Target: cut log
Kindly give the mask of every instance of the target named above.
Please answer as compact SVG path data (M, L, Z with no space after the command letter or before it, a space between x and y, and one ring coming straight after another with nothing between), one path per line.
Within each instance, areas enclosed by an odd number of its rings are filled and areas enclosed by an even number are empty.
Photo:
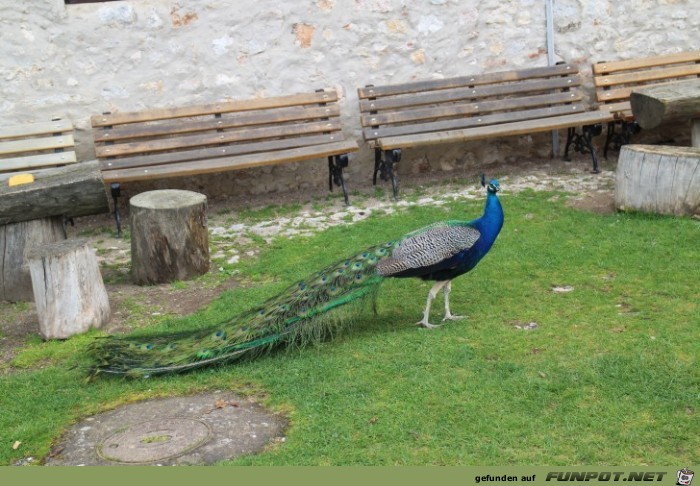
M27 252L35 247L54 242L65 240L66 236L63 218L57 216L4 225L0 225L0 301L32 301L34 297L30 273L26 256Z
M7 224L53 216L75 217L109 212L107 195L97 161L93 161L33 172L36 180L32 183L10 186L8 183L9 175L0 176L0 224Z
M171 282L177 280L186 280L206 273L209 269L209 253L206 208L207 204L206 196L195 192L179 190L157 190L142 193L130 199L132 275L133 281L140 285Z
M110 317L110 307L108 298L95 254L87 240L67 240L34 248L27 253L41 335L45 339L63 339L86 331L93 327L98 328L107 323Z
M700 149L689 147L654 146L642 145L626 145L621 148L616 174L615 201L616 208L623 211L637 211L661 214L685 216L700 216Z
M700 139L698 135L700 131L700 78L686 81L635 89L630 96L630 101L633 113L637 122L642 128L647 129L655 128L663 123L676 122L691 122L692 143L693 147L700 147Z

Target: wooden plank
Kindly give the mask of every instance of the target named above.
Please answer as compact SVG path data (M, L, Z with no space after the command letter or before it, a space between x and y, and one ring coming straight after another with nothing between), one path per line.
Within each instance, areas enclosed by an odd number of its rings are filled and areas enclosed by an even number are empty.
M204 105L156 109L133 112L118 113L106 115L96 115L91 118L92 127L100 127L139 122L217 114L254 110L258 110L299 105L306 105L332 102L337 101L338 97L336 90L326 90L326 91L274 97L259 98L226 102Z
M592 111L583 113L512 123L464 129L405 136L389 137L377 140L377 144L383 149L403 148L484 139L502 136L528 135L534 133L561 129L571 127L612 121L614 117L609 113L598 111Z
M73 123L69 120L62 119L54 121L42 123L37 123L0 127L0 140L27 137L33 137L41 135L50 135L54 133L73 132Z
M269 152L286 149L343 141L342 133L328 134L277 140L246 144L237 144L203 149L179 151L102 160L100 169L104 171L138 167L152 166L165 164L209 159L254 153Z
M333 143L285 150L269 153L250 154L236 157L225 157L204 161L177 163L169 164L146 168L135 168L103 172L105 183L159 179L167 177L197 175L195 174L216 173L226 171L306 160L353 152L359 150L356 141L342 141Z
M29 152L34 152L59 148L66 148L75 146L74 138L72 134L66 134L58 136L54 136L43 138L35 138L0 142L0 155L8 155Z
M75 151L64 151L60 152L43 154L29 156L0 159L0 172L15 171L51 166L72 164L77 162Z
M638 88L633 91L630 98L630 103L636 120L643 129L651 129L663 123L682 121L686 122L693 119L700 119L700 79L687 80L689 81L670 83L648 88Z
M363 131L366 140L398 136L460 129L483 126L488 126L521 121L546 118L574 113L585 113L585 106L581 104L573 104L571 105L561 105L553 107L541 108L500 113L456 119L444 120L426 123L389 126L377 128L368 128Z
M137 138L200 132L210 130L217 130L295 121L299 122L338 117L341 113L338 104L330 104L325 106L294 107L245 113L237 113L233 116L225 116L203 120L191 121L187 119L174 119L152 124L131 124L119 126L112 129L98 129L94 131L94 142L115 142Z
M594 77L594 84L598 87L608 87L630 83L637 84L666 79L673 79L691 76L695 76L700 74L700 64L694 65L675 66L668 68L662 68L631 72L606 76L600 76Z
M684 63L700 62L700 51L693 51L675 54L656 56L643 58L624 60L619 61L594 63L592 69L594 74L613 73L613 72L629 70Z
M565 64L552 66L498 72L475 75L470 75L443 79L427 80L389 85L377 86L369 86L358 89L358 95L360 99L366 99L423 92L427 91L448 89L506 82L519 81L537 78L545 78L566 75L570 75L578 73L577 65Z
M494 96L519 95L536 92L543 92L558 89L569 89L577 86L581 83L578 77L567 77L542 80L532 80L508 84L488 86L462 88L417 94L403 97L390 97L373 100L360 100L360 112L366 112L405 108L416 106L440 103L444 103L467 100L474 100Z
M107 197L97 160L44 171L38 174L34 183L11 187L0 184L0 225L53 216L79 216L109 212Z
M200 135L184 136L154 140L145 142L129 142L120 144L96 146L96 156L100 158L134 154L155 152L210 145L225 144L270 138L307 135L307 134L337 131L341 129L340 120L334 119L321 122L301 124L291 124L233 131Z
M517 98L509 98L497 100L487 100L476 103L460 103L456 104L391 112L384 112L376 114L362 114L361 123L363 127L378 126L390 124L412 122L442 118L447 118L461 116L471 116L479 113L484 114L499 111L524 109L553 104L570 103L581 101L582 95L577 91L570 91L544 95L539 95Z

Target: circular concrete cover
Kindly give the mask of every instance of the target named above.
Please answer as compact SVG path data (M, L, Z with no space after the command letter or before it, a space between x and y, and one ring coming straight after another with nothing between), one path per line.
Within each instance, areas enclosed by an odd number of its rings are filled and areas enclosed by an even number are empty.
M129 463L146 463L165 460L179 456L197 448L211 438L210 428L205 422L188 418L164 418L135 424L111 435L98 445L97 452L103 458L110 461Z
M46 465L147 465L208 464L260 451L270 443L284 441L283 432L288 422L283 417L271 413L252 401L226 392L214 392L200 395L151 400L127 405L111 411L87 418L70 428L44 461Z

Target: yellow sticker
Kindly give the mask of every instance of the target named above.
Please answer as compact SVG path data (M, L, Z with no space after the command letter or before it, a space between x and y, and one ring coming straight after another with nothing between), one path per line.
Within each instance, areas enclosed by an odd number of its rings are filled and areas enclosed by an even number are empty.
M36 180L33 174L19 174L9 178L8 183L9 187L32 183Z

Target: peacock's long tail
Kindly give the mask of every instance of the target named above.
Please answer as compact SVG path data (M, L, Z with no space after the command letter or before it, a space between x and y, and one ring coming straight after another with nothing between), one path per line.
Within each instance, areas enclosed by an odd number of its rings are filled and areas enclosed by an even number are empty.
M375 292L382 278L376 271L376 264L390 254L397 242L390 242L369 248L347 259L334 263L286 289L257 307L207 329L148 337L109 337L100 339L91 346L90 353L96 363L91 370L92 377L101 374L141 377L182 372L219 363L227 363L260 355L277 347L321 338L345 323L348 319L328 312L336 308L358 300Z

